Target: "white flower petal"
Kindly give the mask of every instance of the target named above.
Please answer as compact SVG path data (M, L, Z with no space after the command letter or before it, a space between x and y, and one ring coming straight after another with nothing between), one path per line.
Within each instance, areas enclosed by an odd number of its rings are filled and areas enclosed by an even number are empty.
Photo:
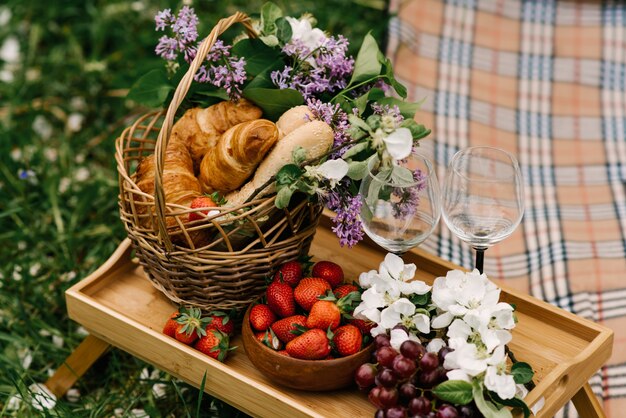
M446 373L448 380L460 380L465 381L471 383L472 380L468 374L463 371L459 369L454 369L456 370L451 370Z
M13 396L7 401L6 408L9 412L10 411L16 410L20 408L22 401L22 397L18 394Z
M375 337L380 334L385 334L387 333L387 329L379 325L370 330L370 335L373 337Z
M426 347L427 352L439 352L440 349L446 346L446 344L444 340L440 338L435 338L430 341Z
M392 278L397 280L401 279L404 268L404 264L402 259L398 256L389 252L385 257L384 261L381 265L381 270L385 269Z
M74 403L79 401L81 396L79 389L75 388L70 388L66 393L66 398L69 402Z
M449 326L447 334L448 338L458 338L463 340L467 340L472 331L471 327L466 323L462 320L456 318Z
M362 305L363 304L368 308L380 308L385 306L386 302L384 297L384 293L379 293L375 287L371 287L361 294Z
M430 319L427 315L423 314L417 314L412 318L412 322L419 332L426 334L430 333Z
M36 410L42 411L52 409L56 406L57 399L55 395L43 384L39 383L35 383L31 385L30 384L29 389L32 395L31 404Z
M510 399L515 396L516 386L512 375L504 374L498 374L497 367L489 366L486 371L484 383L486 388L497 393L500 398L505 399Z
M348 163L342 159L338 159L334 160L328 160L322 164L318 168L318 172L325 178L331 180L340 180L347 174L348 170Z
M413 141L411 131L407 128L399 128L383 139L388 153L396 160L400 160L409 156L412 149Z
M454 316L448 312L444 312L444 313L434 318L433 319L431 323L431 327L437 329L439 329L447 327L451 323L454 318Z
M409 337L409 336L404 330L400 329L394 329L390 331L390 344L394 349L399 350L402 343L410 338Z
M152 390L153 396L157 399L165 397L167 393L167 385L164 383L156 383L152 386Z

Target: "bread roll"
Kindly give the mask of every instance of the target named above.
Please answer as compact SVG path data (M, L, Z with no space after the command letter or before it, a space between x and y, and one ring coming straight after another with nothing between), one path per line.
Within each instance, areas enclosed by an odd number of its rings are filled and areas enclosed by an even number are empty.
M224 101L204 109L200 108L188 109L172 128L169 143L174 144L181 144L189 149L194 166L194 172L198 171L202 159L207 152L216 145L221 135L230 128L240 123L261 118L262 110L245 99L241 99L237 102Z
M223 193L229 192L238 188L250 177L267 152L272 148L278 139L278 129L272 121L262 119L241 123L227 130L220 138L216 146L210 149L204 157L201 164L199 180L204 192L209 193L216 191Z
M246 184L240 190L231 193L226 196L229 206L237 206L243 204L256 190L261 188L285 165L292 163L292 153L296 148L301 147L306 150L306 159L312 159L319 158L329 151L333 145L334 136L332 128L323 121L315 120L300 126L281 139L262 162L257 169L254 176L250 182ZM261 196L273 192L276 187L272 184L258 194Z
M284 137L297 128L313 120L314 118L313 114L306 105L300 105L290 109L281 115L276 124L280 133L280 138Z

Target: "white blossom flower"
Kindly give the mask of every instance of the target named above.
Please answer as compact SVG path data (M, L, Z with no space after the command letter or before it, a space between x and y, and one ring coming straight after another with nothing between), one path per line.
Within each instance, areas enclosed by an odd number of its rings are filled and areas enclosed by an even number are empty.
M405 298L400 298L381 311L380 325L384 327L389 329L402 322L402 316L410 316L414 313L416 308L415 305Z
M71 113L68 118L66 124L66 128L67 128L69 132L76 132L80 131L81 128L84 120L84 116L82 114L78 113Z
M325 179L330 181L331 188L335 187L338 181L345 177L348 172L348 163L342 159L336 159L334 160L328 160L319 166L306 166L305 168L306 174L309 178L318 180Z
M17 410L21 407L22 399L21 395L17 394L11 397L7 402L5 408L9 411L13 411Z
M408 340L420 342L418 337L412 333L408 333L402 329L392 329L390 332L390 345L395 349L399 351L401 344Z
M152 392L154 397L158 399L161 398L165 397L167 393L167 385L164 383L155 383L152 387Z
M41 269L41 263L37 262L36 263L30 266L29 271L30 276L34 277L38 275Z
M74 179L80 182L86 181L89 178L90 174L89 170L85 167L80 167L75 171L74 175Z
M17 37L13 35L6 37L4 42L0 48L0 60L10 64L14 64L20 61L20 46L19 41Z
M44 156L47 160L51 162L55 162L58 158L58 152L55 148L47 147L44 150Z
M12 160L16 161L20 161L22 157L22 150L19 148L13 148L10 152L10 154L9 154Z
M49 121L45 117L41 115L37 115L34 120L32 126L33 131L40 136L43 140L47 140L51 137L53 132L53 128Z
M312 51L322 45L327 38L323 31L318 28L313 28L309 19L297 19L289 16L285 18L290 25L292 30L292 41L298 41ZM310 58L306 60L308 62Z
M61 337L56 335L52 335L52 344L59 348L62 348L64 344L64 339Z
M426 348L427 352L439 352L441 348L445 347L446 345L445 341L443 339L439 338L434 338L427 344Z
M0 70L0 81L1 81L8 84L13 82L15 78L14 72L9 68L4 68Z
M57 399L55 395L43 384L39 383L34 383L28 387L32 394L31 405L36 409L42 411L52 409L56 406Z
M15 265L12 273L12 277L14 281L21 281L22 279L22 275L21 270L22 272L22 267L18 265Z
M22 348L17 351L17 355L19 359L22 366L25 370L29 368L32 363L33 359L33 356L31 350L27 348Z
M460 369L455 369L447 372L446 375L449 380L460 380L465 381L471 383L472 379L466 372Z
M408 128L399 128L383 138L386 150L391 157L396 160L401 160L409 156L411 152L413 144L413 140L411 132Z
M484 380L485 386L488 390L495 392L502 399L510 399L514 397L516 392L516 387L513 376L506 373L506 364L502 363L503 364L487 367L487 368Z

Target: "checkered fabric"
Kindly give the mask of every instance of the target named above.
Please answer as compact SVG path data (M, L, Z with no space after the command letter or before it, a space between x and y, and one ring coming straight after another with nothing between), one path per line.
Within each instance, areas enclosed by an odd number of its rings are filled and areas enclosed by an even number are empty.
M436 161L440 179L453 154L460 149L474 145L487 145L505 149L519 158L525 182L526 211L522 223L512 236L487 251L485 257L485 272L506 284L612 328L615 332L615 346L609 363L591 381L592 387L603 403L608 417L626 417L626 165L626 2L614 1L432 0L396 1L390 7L399 14L390 23L389 55L394 58L396 75L409 89L409 100L427 99L416 119L433 129L432 137L423 141L422 149ZM473 251L453 235L442 222L439 229L421 248L466 267L473 267ZM574 408L569 404L562 412L563 416L577 416Z

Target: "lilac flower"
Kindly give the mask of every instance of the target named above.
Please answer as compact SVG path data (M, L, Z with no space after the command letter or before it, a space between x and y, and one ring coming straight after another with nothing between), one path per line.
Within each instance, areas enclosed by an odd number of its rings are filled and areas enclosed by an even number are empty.
M188 6L184 6L179 12L176 18L172 15L171 9L166 9L157 13L155 17L156 31L164 31L168 26L172 32L172 36L165 36L161 37L155 51L161 57L169 61L175 60L180 52L182 52L186 61L189 62L195 57L197 46L194 44L198 36L197 27L198 23L198 19L193 9Z
M414 215L420 202L419 194L426 186L423 172L419 168L413 172L413 178L417 184L407 187L397 187L393 189L391 195L396 198L392 207L393 216L401 219L405 219Z
M382 117L387 116L391 118L397 126L396 127L400 125L404 120L404 118L401 113L399 107L395 105L391 107L388 105L381 105L377 103L373 103L371 106L373 113L382 116Z
M273 71L270 76L271 81L278 87L282 89L290 88L291 84L290 83L292 68L293 67L287 66L281 71Z
M161 30L165 30L165 27L173 24L175 20L171 12L171 9L168 8L158 12L155 17L156 29L157 31Z
M307 105L313 114L314 118L325 122L334 130L334 139L333 148L337 148L350 141L350 137L348 133L350 126L347 113L342 110L341 109L339 104L332 104L323 102L318 99L307 99ZM329 156L332 159L340 158L346 150L343 148Z
M359 218L362 202L360 194L352 197L348 190L349 185L344 182L342 182L333 190L326 194L324 198L325 205L330 209L336 212L336 216L332 220L334 225L331 230L339 237L340 245L345 246L352 247L358 243L363 237L363 231L362 224Z
M161 57L169 61L175 60L177 56L178 46L178 42L176 39L163 35L159 40L159 42L155 49L156 54Z
M193 9L188 6L184 6L179 12L176 21L171 26L172 30L181 44L186 45L195 42L198 36L197 27L199 20Z
M247 75L245 69L246 60L243 58L232 56L230 52L231 46L222 44L224 43L218 39L207 55L207 60L213 64L200 67L194 78L197 82L209 83L215 86L224 88L230 97L234 99L241 97L243 83L246 81Z

